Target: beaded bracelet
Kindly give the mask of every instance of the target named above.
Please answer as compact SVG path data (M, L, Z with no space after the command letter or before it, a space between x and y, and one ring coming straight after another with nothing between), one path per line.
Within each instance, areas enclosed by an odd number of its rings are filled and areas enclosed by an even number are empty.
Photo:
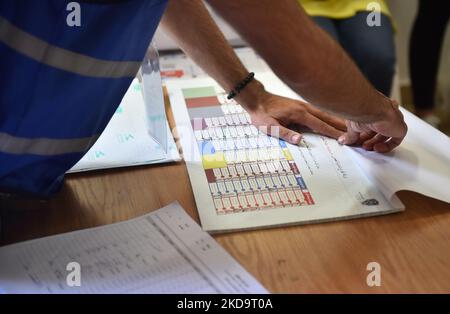
M227 97L228 101L229 100L233 98L239 94L254 78L255 74L254 72L250 72L248 76L242 81L240 83L236 85L234 89L230 91Z

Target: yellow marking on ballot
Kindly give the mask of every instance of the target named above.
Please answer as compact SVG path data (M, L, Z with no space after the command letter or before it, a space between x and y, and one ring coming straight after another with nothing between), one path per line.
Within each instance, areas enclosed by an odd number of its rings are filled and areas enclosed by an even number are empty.
M283 151L284 157L285 155L286 160L293 160L293 158L288 148L284 148Z
M204 169L222 168L227 166L227 164L224 153L222 152L217 152L213 154L206 154L202 156L202 162Z

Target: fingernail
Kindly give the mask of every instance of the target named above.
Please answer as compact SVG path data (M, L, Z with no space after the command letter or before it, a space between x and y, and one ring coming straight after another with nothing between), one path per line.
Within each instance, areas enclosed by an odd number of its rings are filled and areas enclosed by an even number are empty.
M340 144L344 144L345 140L345 135L341 135L338 139L338 143Z
M291 143L296 144L298 144L300 142L301 136L300 134L296 134L292 136L291 139Z

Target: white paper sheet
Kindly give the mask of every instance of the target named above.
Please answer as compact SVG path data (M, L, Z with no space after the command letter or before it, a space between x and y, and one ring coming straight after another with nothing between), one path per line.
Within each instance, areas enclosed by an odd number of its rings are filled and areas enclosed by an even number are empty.
M225 293L268 293L265 289L248 273L221 247L191 219L176 202L155 212L127 221L110 225L63 234L25 242L0 248L0 291L7 293ZM67 283L67 276L72 272L65 269L70 262L80 263L80 286L70 287Z
M292 224L297 224L384 214L400 211L405 208L397 198L387 199L373 182L352 159L345 149L334 140L314 134L305 134L301 146L295 146L281 142L260 133L249 124L234 121L236 116L245 120L246 113L236 103L226 104L220 88L212 79L171 80L166 82L177 127L181 135L180 140L204 231L216 232ZM269 91L286 96L297 97L271 73L256 74ZM256 130L255 134L247 135L247 130ZM251 144L256 140L258 145Z
M88 152L69 172L75 172L111 168L162 163L180 160L179 154L168 124L166 121L167 135L167 154L162 146L155 141L149 133L149 125L146 119L147 114L139 81L135 79L130 86L119 107L102 134L98 140Z

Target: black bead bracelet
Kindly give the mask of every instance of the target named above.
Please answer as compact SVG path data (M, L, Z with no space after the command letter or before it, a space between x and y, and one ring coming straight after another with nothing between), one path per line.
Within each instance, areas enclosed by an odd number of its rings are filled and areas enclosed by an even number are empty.
M250 72L248 76L242 81L240 83L236 85L234 89L230 91L227 97L228 101L229 100L233 98L239 94L254 78L255 74L254 72Z

